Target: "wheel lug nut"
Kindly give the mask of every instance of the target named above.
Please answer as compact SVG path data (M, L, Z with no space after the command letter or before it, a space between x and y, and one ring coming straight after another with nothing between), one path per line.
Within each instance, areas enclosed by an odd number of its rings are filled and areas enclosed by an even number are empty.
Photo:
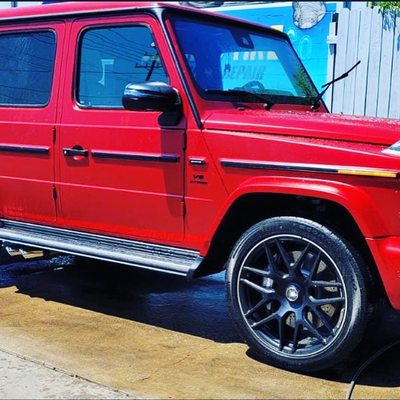
M293 285L291 285L287 287L286 292L286 298L291 302L298 300L300 293L299 289L295 286Z

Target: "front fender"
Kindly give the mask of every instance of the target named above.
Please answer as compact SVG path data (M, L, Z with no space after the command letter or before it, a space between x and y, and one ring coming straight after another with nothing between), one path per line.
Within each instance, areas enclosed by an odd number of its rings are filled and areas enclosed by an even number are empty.
M279 176L267 177L262 177L254 177L245 181L232 192L218 212L209 232L209 237L213 237L219 225L230 208L242 197L251 194L277 194L309 197L327 200L338 204L345 208L352 216L365 238L366 237L381 237L389 234L390 229L382 215L379 201L360 185L356 186L342 182L317 179Z

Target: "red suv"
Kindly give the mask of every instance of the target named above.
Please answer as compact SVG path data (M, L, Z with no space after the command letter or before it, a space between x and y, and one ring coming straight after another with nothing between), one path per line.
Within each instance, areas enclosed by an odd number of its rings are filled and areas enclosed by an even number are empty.
M2 11L0 19L0 240L8 254L30 254L37 249L67 253L185 276L191 278L227 269L227 290L232 316L241 335L258 357L276 365L299 371L325 369L349 356L362 339L376 301L386 297L395 309L400 310L400 125L397 121L330 115L285 34L254 24L170 4L136 2L77 2Z

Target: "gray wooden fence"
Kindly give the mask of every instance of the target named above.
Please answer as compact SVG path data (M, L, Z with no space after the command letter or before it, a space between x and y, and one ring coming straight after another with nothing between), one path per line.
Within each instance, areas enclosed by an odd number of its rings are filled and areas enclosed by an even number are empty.
M333 112L348 114L400 118L400 17L392 14L383 14L376 8L368 8L351 10L344 8L339 13L336 37L335 34L336 27L332 24L328 43L330 43L330 58L328 62L328 68L331 76L337 77L350 68L360 59L362 63L345 79L336 83L331 91L327 93L326 102Z

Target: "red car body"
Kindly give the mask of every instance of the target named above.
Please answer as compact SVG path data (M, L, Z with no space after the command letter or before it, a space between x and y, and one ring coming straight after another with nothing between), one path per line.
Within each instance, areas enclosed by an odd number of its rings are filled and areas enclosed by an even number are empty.
M0 34L50 29L56 36L56 52L50 99L43 107L0 106L0 213L4 226L1 239L14 246L23 245L112 260L113 256L106 256L28 239L19 240L5 232L9 221L35 227L72 232L126 240L148 246L186 250L197 256L196 273L212 272L223 268L234 243L247 228L267 217L291 216L306 217L330 227L338 232L362 254L371 266L376 286L383 285L387 297L394 308L400 311L400 158L396 151L386 151L400 139L400 121L329 114L323 104L316 111L305 105L276 104L267 111L264 106L239 107L232 102L206 99L200 95L191 77L169 18L160 23L160 11L186 13L193 18L216 18L204 12L190 10L167 4L135 2L77 2L1 11ZM125 26L133 23L150 28L169 77L169 85L179 93L182 115L176 124L164 126L159 123L160 111L129 111L122 109L85 108L78 104L76 92L80 36L90 28L104 26ZM234 19L220 17L226 23L238 24ZM87 151L68 156L70 149ZM163 270L154 263L147 268ZM124 262L141 267L140 262ZM281 38L286 36L264 29Z

